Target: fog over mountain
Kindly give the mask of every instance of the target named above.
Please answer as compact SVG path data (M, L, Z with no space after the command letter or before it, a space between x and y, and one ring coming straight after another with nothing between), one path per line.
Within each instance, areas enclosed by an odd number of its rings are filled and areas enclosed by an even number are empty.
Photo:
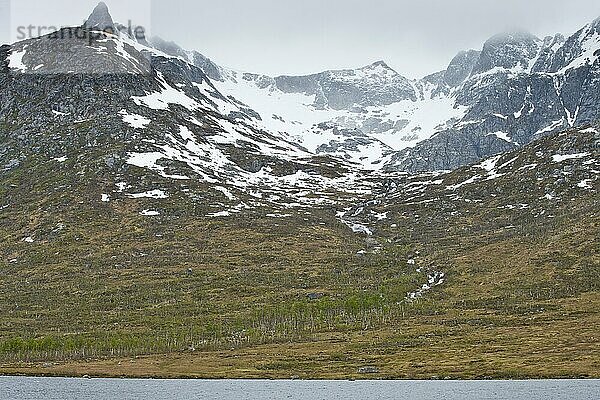
M382 59L404 76L415 78L441 70L458 51L471 48L478 49L487 38L500 32L517 28L529 31L540 37L560 32L572 33L600 14L600 3L592 0L550 1L536 0L525 2L517 0L480 2L475 0L441 1L436 0L414 1L376 0L368 3L355 0L310 0L299 2L268 0L253 1L231 0L216 2L145 0L119 1L107 0L115 20L125 23L134 16L134 22L146 26L152 33L176 42L185 48L197 50L208 55L218 63L232 68L274 76L284 74L297 75L370 64ZM95 0L73 2L59 1L44 3L32 0L12 1L12 15L35 25L72 25L82 23L82 18L97 4ZM0 0L0 12L7 5L10 0Z

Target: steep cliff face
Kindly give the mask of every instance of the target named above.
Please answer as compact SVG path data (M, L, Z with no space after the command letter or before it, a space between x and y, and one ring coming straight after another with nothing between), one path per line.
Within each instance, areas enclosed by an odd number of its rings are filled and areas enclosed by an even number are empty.
M481 52L473 50L459 52L450 63L443 75L444 83L451 87L456 87L463 83L473 72L474 69L481 56Z
M472 72L451 94L457 106L465 106L468 110L461 121L412 148L394 154L387 166L389 170L420 171L440 169L449 170L530 142L545 134L570 127L579 126L596 121L600 118L600 41L599 28L600 20L596 20L565 40L561 34L540 41L530 35L520 34L503 35L492 38L486 43Z

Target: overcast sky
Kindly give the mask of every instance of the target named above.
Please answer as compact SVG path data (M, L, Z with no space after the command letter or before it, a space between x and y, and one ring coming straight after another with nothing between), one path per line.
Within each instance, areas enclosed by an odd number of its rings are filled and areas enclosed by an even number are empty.
M369 0L210 0L105 0L115 20L125 24L130 19L136 24L150 27L151 33L176 42L186 48L198 50L219 64L237 69L271 75L312 73L327 69L359 67L382 59L402 74L414 78L444 69L458 51L471 48L480 49L487 37L507 30L524 29L541 37L558 32L570 35L587 23L600 16L600 0ZM14 37L15 26L27 24L42 25L80 25L98 0L56 0L45 2L37 0L0 0L0 13L6 14L7 4L11 4L11 29Z

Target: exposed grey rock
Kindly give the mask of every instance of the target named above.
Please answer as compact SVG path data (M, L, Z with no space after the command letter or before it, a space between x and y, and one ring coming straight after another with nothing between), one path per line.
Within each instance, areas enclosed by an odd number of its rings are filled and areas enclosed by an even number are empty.
M386 169L391 171L398 170L416 172L444 170L451 170L474 163L485 157L514 149L516 145L505 141L493 135L483 136L475 132L449 130L439 133L432 139L419 143L416 147L394 154L391 162L387 164Z
M5 170L10 170L16 168L20 165L20 161L17 159L11 159L5 164L4 169Z
M337 138L317 147L315 153L319 155L333 155L351 161L363 162L370 159L367 155L362 156L361 152L366 148L374 148L381 149L384 155L391 154L394 150L384 143L358 129L353 128L349 129L342 128L335 123L331 122L319 124L313 128L314 131L331 134ZM376 165L382 162L375 160L374 164Z
M415 87L419 88L419 96L421 100L433 99L439 97L443 96L447 96L450 94L451 88L444 80L444 76L447 71L441 71L429 75L416 82ZM431 89L432 86L434 89L430 91L430 96L427 95L428 89Z
M87 29L105 31L111 32L116 32L116 28L111 15L110 14L108 7L104 2L100 2L95 8L89 17L86 21L83 26Z
M65 28L37 39L19 42L5 49L13 53L24 52L22 60L24 68L21 72L38 75L73 74L99 75L114 74L138 74L145 75L150 74L150 62L148 57L137 51L131 46L125 43L122 44L127 56L117 51L117 39L103 32L93 32L80 27L76 28ZM54 111L68 111L68 109L62 108Z
M463 83L472 73L474 68L480 57L481 51L469 50L467 51L462 51L456 55L450 63L447 69L443 74L443 80L449 87L455 87Z
M600 17L591 23L587 25L566 40L554 51L550 48L543 61L539 61L534 68L534 72L539 72L556 73L570 64L576 59L582 55L584 51L583 44L593 42L595 37L600 33ZM560 41L560 36L554 40ZM597 58L598 54L593 55ZM593 63L592 59L589 63Z
M532 69L532 72L544 72L549 70L549 66L552 65L555 55L556 48L563 46L565 42L565 37L561 34L557 34L554 36L549 36L545 38L540 54Z
M307 296L308 299L311 300L318 300L324 297L326 295L323 293L309 293Z
M358 373L361 374L376 374L380 372L378 368L373 366L364 366L366 367L361 367L358 369Z

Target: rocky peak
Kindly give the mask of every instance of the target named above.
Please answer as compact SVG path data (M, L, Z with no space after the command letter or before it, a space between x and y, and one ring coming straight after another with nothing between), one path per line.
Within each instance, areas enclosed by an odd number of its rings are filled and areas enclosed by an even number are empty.
M397 72L383 61L379 61L357 69L353 71L353 72L358 79L362 79L370 77L375 77L393 79L401 76ZM329 71L335 75L340 73L343 75L345 71Z
M593 64L596 59L600 56L600 18L588 24L566 40L557 43L544 65L538 62L537 68L535 72L540 71L554 73L563 70L578 67L585 64Z
M116 31L115 25L109 11L108 6L104 2L100 2L94 9L87 20L84 24L84 28L96 30L109 31Z
M549 69L553 62L557 51L563 46L566 40L562 34L557 34L554 36L548 36L544 38L543 42L542 49L537 60L532 69L532 72L536 73L539 72L545 72Z
M514 30L516 31L509 31L497 34L489 38L484 44L484 48L489 47L498 46L527 44L533 42L537 42L540 40L536 36L526 31Z
M486 72L497 67L507 69L518 67L527 69L531 60L537 56L541 43L540 39L530 33L521 31L498 34L492 37L485 42L483 49L472 73L475 74Z
M201 69L210 78L217 81L223 81L224 79L221 73L220 67L214 63L208 58L196 51L187 51L174 42L165 40L156 36L152 36L149 41L149 45L158 50L164 53L175 57L179 57L185 60L189 63Z
M462 51L457 54L450 63L444 75L444 83L451 87L456 87L466 80L471 74L475 65L479 59L481 52L474 50L470 50L466 51Z
M559 46L565 43L566 39L565 39L564 35L563 35L559 33L553 36L547 36L544 40L544 42L543 47L546 48L550 47Z
M595 37L599 35L600 35L600 17L599 17L589 24L588 37Z
M393 70L392 68L387 65L388 64L381 60L379 61L377 61L365 67L362 68L365 69L371 69L380 68L384 69Z
M154 48L161 51L166 54L176 57L187 58L187 52L177 44L174 42L165 40L158 36L154 36L149 39L150 45Z

